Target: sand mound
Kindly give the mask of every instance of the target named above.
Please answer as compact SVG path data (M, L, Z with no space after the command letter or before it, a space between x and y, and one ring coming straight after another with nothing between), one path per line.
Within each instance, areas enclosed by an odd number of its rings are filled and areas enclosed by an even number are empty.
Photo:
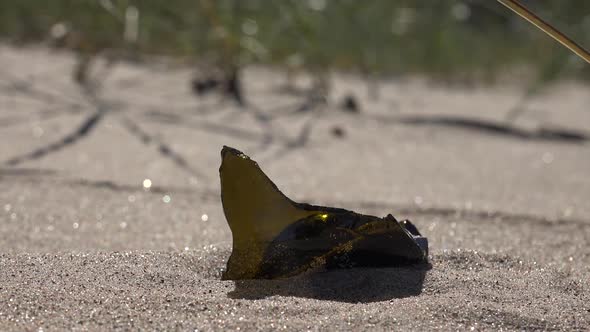
M380 101L369 98L362 80L339 74L329 103L317 111L295 112L303 100L276 92L283 74L260 68L248 69L245 96L257 109L239 109L230 103L220 103L218 96L198 98L189 92L190 69L145 65L117 64L107 76L100 98L106 111L97 118L97 109L69 79L74 57L40 48L18 49L0 45L0 62L4 83L0 88L0 330L221 330L226 329L393 330L499 330L586 330L590 324L590 199L588 143L533 133L545 126L589 133L588 87L567 83L529 103L532 110L508 128L502 118L520 97L516 90L492 87L450 88L412 79L383 82ZM320 271L284 280L220 281L220 275L231 249L231 236L223 215L219 195L219 151L223 145L235 146L253 157L286 195L297 201L345 208L372 215L408 218L429 238L431 252L430 265L397 268ZM336 102L353 90L362 106L360 114L343 113ZM151 188L142 187L145 179L150 179Z

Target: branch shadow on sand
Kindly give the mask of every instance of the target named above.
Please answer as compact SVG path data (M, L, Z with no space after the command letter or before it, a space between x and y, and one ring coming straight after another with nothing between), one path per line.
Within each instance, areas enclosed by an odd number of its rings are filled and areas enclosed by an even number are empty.
M244 299L253 300L265 298L271 296L289 296L352 303L367 303L391 300L390 299L417 296L421 294L426 274L431 267L429 263L404 267L376 268L360 268L332 270L307 274L291 278L271 280L235 280L235 289L228 293L228 297L235 299Z
M82 124L77 127L73 132L69 133L57 141L53 142L22 155L17 156L5 161L5 165L14 166L26 161L39 159L53 153L60 151L85 138L95 129L97 125L103 118L105 113L104 109L99 108L97 111L87 117Z
M402 123L417 126L424 126L428 125L476 131L520 139L529 140L548 141L552 141L568 143L584 143L590 139L587 134L577 131L557 128L543 127L533 130L529 130L521 128L504 123L465 118L459 117L444 116L432 117L405 117L398 120Z

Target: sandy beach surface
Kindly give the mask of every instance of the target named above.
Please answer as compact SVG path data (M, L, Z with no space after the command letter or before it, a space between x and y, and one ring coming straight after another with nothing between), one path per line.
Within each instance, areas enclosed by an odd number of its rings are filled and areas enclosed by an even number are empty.
M527 103L528 111L512 123L505 122L506 113L520 100L523 88L512 84L488 86L445 86L418 79L391 78L380 85L379 99L369 98L364 80L343 74L334 75L333 91L326 106L306 107L303 95L284 91L285 74L266 68L248 68L243 84L250 108L242 109L216 95L197 97L190 91L191 68L160 63L99 65L97 75L103 75L102 88L91 98L70 80L75 57L41 47L27 48L0 47L0 331L44 330L415 330L589 330L590 320L590 119L588 86L563 82ZM220 276L231 249L231 234L224 217L219 196L219 154L223 144L237 148L254 158L285 194L297 201L345 208L369 214L411 219L430 240L430 267L411 267L323 271L280 280L220 281ZM342 111L342 97L352 92L361 103L359 114Z

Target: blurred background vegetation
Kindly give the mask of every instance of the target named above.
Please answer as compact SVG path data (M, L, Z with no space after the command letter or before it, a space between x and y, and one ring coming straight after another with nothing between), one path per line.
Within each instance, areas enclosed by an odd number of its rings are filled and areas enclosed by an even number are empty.
M492 80L500 73L508 73L515 68L529 68L542 80L551 80L554 76L590 79L590 68L554 41L493 0L432 0L426 1L404 0L376 0L370 1L348 0L120 0L2 0L0 4L0 37L5 41L18 44L45 42L77 51L81 54L94 55L106 51L118 51L138 59L147 55L173 56L190 61L210 61L219 66L242 66L258 63L304 68L312 71L330 68L359 72L368 75L384 75L423 74L442 79L477 79ZM590 45L590 1L539 0L524 2L542 16L585 46Z

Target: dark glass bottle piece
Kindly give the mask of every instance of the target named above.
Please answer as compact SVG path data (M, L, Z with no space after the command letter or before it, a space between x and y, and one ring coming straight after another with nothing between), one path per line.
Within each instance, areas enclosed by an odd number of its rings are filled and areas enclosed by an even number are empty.
M294 202L280 192L274 183L264 174L255 161L236 149L224 147L222 151L222 163L220 169L222 201L225 215L232 232L233 248L223 279L240 279L277 278L293 276L319 267L334 268L347 268L361 266L392 266L425 262L427 258L428 246L426 238L421 235L413 224L406 220L399 222L391 215L381 218L356 213L348 210Z

